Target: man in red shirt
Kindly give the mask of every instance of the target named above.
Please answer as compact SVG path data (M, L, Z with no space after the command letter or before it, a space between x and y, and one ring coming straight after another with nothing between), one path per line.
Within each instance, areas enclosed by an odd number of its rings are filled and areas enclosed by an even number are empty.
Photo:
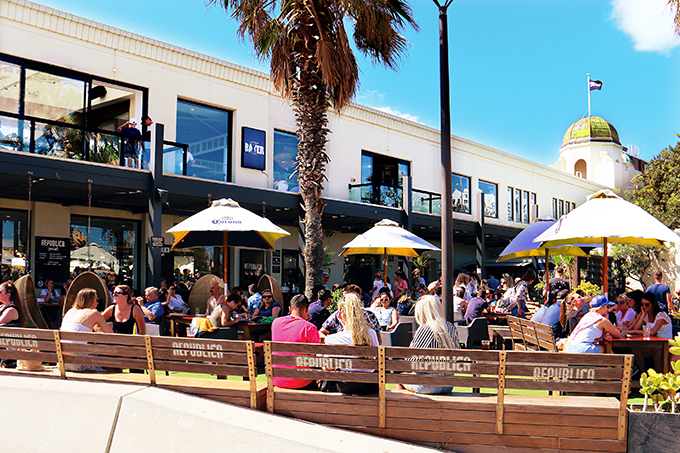
M303 294L298 294L291 299L290 304L290 315L277 318L273 321L271 330L272 334L272 341L285 342L310 343L320 343L318 329L312 324L306 320L309 316L308 312L309 300ZM313 380L286 378L274 378L273 382L276 387L298 389L307 387L316 389L316 382Z

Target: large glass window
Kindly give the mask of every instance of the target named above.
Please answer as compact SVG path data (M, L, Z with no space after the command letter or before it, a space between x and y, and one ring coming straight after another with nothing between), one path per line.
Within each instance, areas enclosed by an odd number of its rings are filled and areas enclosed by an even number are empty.
M296 135L297 134L276 130L274 132L274 154L273 177L273 189L284 191L299 192L299 187L297 181L297 174L294 174L296 166L296 158L298 150L298 139Z
M0 210L0 218L2 221L2 257L0 267L1 281L12 280L14 281L26 272L26 243L27 213L19 211Z
M479 190L483 193L484 201L484 217L498 218L497 203L498 199L497 184L480 180L479 180L478 184Z
M350 198L354 200L359 198L361 202L376 204L393 207L402 207L402 177L410 175L410 163L391 157L372 153L364 151L362 154L362 176L361 184L351 189L351 191L359 190L360 196L356 196L354 192L350 192Z
M529 192L524 190L523 195L523 204L522 217L522 221L525 223L529 223Z
M7 62L0 61L0 110L17 114L19 113L20 91L21 66Z
M230 181L231 153L231 113L228 111L184 101L178 99L177 111L176 142L188 144L187 169L187 175L218 181Z
M466 176L453 173L452 176L452 191L453 211L455 212L470 213L470 178Z
M514 194L514 190L512 187L508 187L507 194L508 199L507 201L507 205L508 213L507 211L508 221L512 221L514 220L513 199Z
M28 69L26 71L25 114L31 116L67 123L81 125L83 121L83 114L85 107L85 81L39 71Z
M71 216L71 272L78 273L88 269L90 259L92 263L92 270L111 282L125 282L135 288L139 289L139 275L140 271L138 258L139 252L138 243L140 242L138 221L95 217L91 218L89 245L88 250L88 216Z

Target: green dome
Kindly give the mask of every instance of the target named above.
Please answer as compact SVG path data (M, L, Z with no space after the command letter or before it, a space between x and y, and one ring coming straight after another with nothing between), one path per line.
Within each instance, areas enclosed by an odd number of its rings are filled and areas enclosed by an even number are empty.
M591 141L607 142L610 141L620 145L618 133L612 124L601 118L596 116L590 117L590 128L588 128L588 117L582 118L571 125L564 135L563 146L569 144Z

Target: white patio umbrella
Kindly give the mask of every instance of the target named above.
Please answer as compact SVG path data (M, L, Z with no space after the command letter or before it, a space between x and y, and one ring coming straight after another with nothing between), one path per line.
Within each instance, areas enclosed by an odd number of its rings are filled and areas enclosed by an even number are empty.
M604 252L603 261L603 292L607 293L608 288L607 275L607 243L632 244L655 246L665 246L671 243L680 242L680 237L657 219L640 207L626 201L609 190L602 190L588 197L588 201L560 218L555 224L537 237L533 242L540 242L542 247L552 247L573 244L592 244L603 248Z
M204 246L224 246L224 279L227 280L227 268L226 251L228 245L238 247L272 250L277 239L290 234L267 219L259 216L243 208L236 202L231 199L221 199L213 202L211 206L181 222L167 231L174 235L174 243L171 249Z
M430 250L439 252L439 248L424 240L409 231L402 228L395 222L387 219L383 219L370 229L343 246L344 250L339 256L365 254L383 255L384 274L383 277L386 283L387 271L387 255L416 257L420 256L420 251Z

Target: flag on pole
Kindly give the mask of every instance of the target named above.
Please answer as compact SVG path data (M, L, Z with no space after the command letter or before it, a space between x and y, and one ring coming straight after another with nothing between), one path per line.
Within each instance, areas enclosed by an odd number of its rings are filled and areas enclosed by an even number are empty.
M590 91L597 90L601 90L603 84L601 81L597 80L590 80L589 83L589 87Z

